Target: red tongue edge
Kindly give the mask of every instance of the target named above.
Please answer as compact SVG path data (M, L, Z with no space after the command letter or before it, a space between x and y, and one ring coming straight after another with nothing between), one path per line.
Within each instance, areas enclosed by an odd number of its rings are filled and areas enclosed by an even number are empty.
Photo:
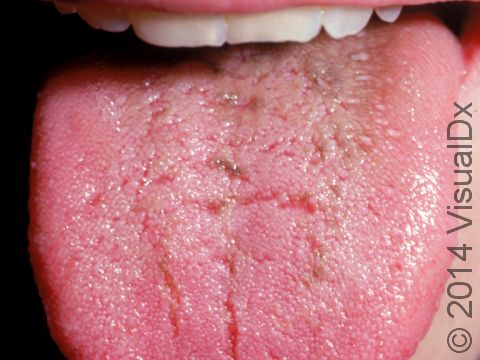
M256 358L306 355L315 358L353 358L360 354L398 354L399 359L408 358L428 328L441 293L450 259L445 250L448 221L444 213L452 189L446 175L451 173L444 137L463 70L460 46L444 27L429 17L415 16L390 26L370 26L364 35L337 42L324 37L308 45L230 48L202 56L206 59L169 68L158 66L82 66L53 76L40 96L36 114L32 153L30 250L35 273L53 335L68 358L139 356L145 358Z

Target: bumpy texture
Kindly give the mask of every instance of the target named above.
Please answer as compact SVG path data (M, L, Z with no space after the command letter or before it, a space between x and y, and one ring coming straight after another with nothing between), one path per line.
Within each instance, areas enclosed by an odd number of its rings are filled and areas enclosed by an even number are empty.
M358 36L335 42L322 36L307 45L249 46L201 52L177 64L103 65L80 66L53 76L41 95L37 113L32 161L31 234L32 259L53 334L70 359L304 359L407 358L429 326L445 277L449 259L445 246L448 162L443 136L458 85L461 66L458 47L449 33L433 20L412 18L391 26L373 26Z

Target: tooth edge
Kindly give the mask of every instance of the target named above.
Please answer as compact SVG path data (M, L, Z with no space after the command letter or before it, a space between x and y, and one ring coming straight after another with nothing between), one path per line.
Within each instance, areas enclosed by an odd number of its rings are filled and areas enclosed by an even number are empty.
M325 13L323 23L323 27L332 38L337 39L356 34L363 30L368 23L373 13L373 8L369 7L330 7L325 9ZM356 21L359 23L352 26L352 21Z
M386 22L392 23L396 21L400 15L403 8L403 6L386 6L388 7L375 8L375 12L380 19Z
M306 42L314 38L321 30L323 15L323 8L317 7L298 7L288 9L256 14L241 14L227 15L227 23L228 29L227 42L231 44L238 44L252 42L282 42L287 41ZM288 25L289 27L288 31L281 31ZM310 25L307 29L306 23Z
M213 46L220 46L225 43L227 34L227 29L225 17L217 15L197 15L193 16L174 14L169 14L143 10L135 10L130 12L130 19L133 29L137 36L148 43L159 46L182 47ZM173 37L162 36L162 32L166 32L175 33Z

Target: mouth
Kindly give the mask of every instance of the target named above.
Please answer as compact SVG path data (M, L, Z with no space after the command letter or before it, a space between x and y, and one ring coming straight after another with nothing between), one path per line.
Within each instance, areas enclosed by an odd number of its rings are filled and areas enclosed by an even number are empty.
M138 37L148 43L159 46L179 47L221 46L226 43L233 44L268 42L273 43L289 41L308 42L318 35L322 29L335 39L357 34L365 28L373 15L388 23L395 22L400 15L403 5L398 5L340 6L313 6L290 6L286 8L273 8L273 10L260 12L253 4L244 5L239 8L232 3L229 7L229 12L217 13L218 8L208 3L199 3L191 10L181 7L178 13L164 12L171 9L160 3L150 4L151 8L124 6L121 2L105 3L71 3L55 2L55 6L63 14L78 14L94 28L114 32L123 32L131 26ZM450 14L445 17L451 26L458 28L463 21L457 16ZM465 6L458 5L454 7L456 15L462 12L463 17L467 16ZM280 6L283 4L268 4L268 6ZM451 3L447 8L452 9ZM234 11L248 11L243 13ZM191 12L200 10L204 12Z
M351 4L338 1L315 4L298 1L139 1L122 1L54 3L62 13L77 13L92 27L126 34L111 34L127 38L130 25L138 37L148 43L138 53L87 59L54 73L39 96L33 137L30 212L30 250L35 274L49 320L52 334L68 358L242 359L335 358L409 359L428 329L437 308L452 257L444 248L456 240L443 234L453 225L444 213L455 189L444 175L452 173L450 155L443 136L461 89L474 94L480 84L465 81L480 62L479 7L474 2L407 6L382 1ZM197 49L166 49L161 47L201 47Z

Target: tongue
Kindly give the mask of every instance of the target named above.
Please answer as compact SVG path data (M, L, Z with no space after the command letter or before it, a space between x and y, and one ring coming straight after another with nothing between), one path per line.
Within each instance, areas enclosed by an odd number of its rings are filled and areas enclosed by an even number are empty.
M391 26L371 25L365 33L338 42L323 36L305 45L249 46L199 52L177 65L163 63L121 66L110 64L82 66L54 75L41 95L37 111L32 162L31 237L32 260L53 335L66 355L72 358L209 359L350 358L366 353L373 358L408 358L431 322L451 258L445 250L447 221L444 210L447 205L449 165L444 140L446 125L450 119L463 65L456 39L432 17L416 16Z

